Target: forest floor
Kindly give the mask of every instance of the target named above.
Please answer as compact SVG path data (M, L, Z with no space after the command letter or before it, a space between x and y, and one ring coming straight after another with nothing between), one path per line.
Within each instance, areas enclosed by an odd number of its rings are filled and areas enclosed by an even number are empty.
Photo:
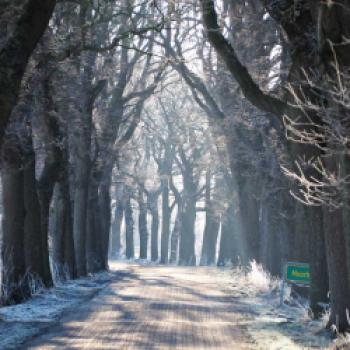
M21 305L0 309L0 349L88 349L153 350L169 349L194 350L206 349L225 350L255 349L272 350L330 349L334 342L322 329L322 321L311 321L302 305L278 307L277 281L273 280L254 264L248 273L237 269L218 269L214 267L199 267L193 268L135 264L137 263L112 262L110 273L99 274L90 279L80 280L57 287Z

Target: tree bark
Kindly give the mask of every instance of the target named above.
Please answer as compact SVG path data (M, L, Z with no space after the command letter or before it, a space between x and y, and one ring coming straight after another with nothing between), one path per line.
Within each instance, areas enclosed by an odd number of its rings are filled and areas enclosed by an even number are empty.
M90 168L89 163L89 155L84 155L85 160L78 160L77 162L75 179L74 204L74 218L73 223L74 243L76 262L77 277L86 276L87 271L86 268L86 228L87 216L88 194L89 172Z
M112 225L111 249L110 255L114 258L118 258L120 256L121 244L121 229L122 221L124 213L124 207L122 202L121 201L117 201L115 209L115 213L114 218Z
M60 280L70 279L75 277L75 267L74 246L73 235L71 205L68 184L68 179L62 178L55 184L54 195L53 218L51 240L52 238L52 257L54 269L56 272L56 277Z
M145 201L144 203L143 193L141 189L139 191L139 202L138 200L139 208L139 227L140 247L140 251L139 255L140 259L147 259L148 238L147 219L147 207Z
M176 264L178 260L179 242L180 235L181 229L181 205L178 205L178 212L176 216L175 223L172 231L171 238L171 243L170 258L169 260L170 264Z
M86 264L88 273L95 273L103 269L103 264L101 260L102 250L102 235L100 221L100 212L98 202L98 186L95 179L91 179L89 187L89 193L87 213L86 234Z
M52 257L53 277L55 281L63 281L67 279L65 271L64 252L65 241L64 237L65 225L65 207L63 198L62 193L59 189L59 183L57 183L54 188L53 197L53 206L52 213L49 224L50 229L50 233L51 247Z
M210 265L215 264L217 239L219 231L220 225L220 220L219 216L215 211L214 203L212 202L211 193L211 176L210 171L207 171L206 176L206 196L205 194L206 218L205 229L204 229L202 250L201 254L200 265Z
M129 197L126 201L125 206L125 221L126 241L126 258L129 259L133 259L134 257L134 227L133 212L130 198Z
M222 218L221 225L221 235L220 242L218 259L217 264L219 266L223 266L230 265L234 264L233 258L234 254L233 253L235 249L234 244L235 240L233 236L233 230L235 223L233 219L234 217L233 210L233 205L231 202L229 206L226 210Z
M325 241L325 228L323 222L323 215L321 207L308 207L307 210L310 217L310 262L311 260L310 266L312 282L310 288L310 307L315 318L323 317L324 309L320 303L326 304L330 301L328 295L329 289L329 276L328 271L326 250Z
M37 0L27 0L21 6L18 12L12 17L13 23L13 30L9 33L5 33L6 39L4 43L0 48L0 109L0 144L1 144L6 126L8 123L12 110L16 104L17 99L20 89L21 83L29 58L43 34L52 15L56 2L55 0L49 0L45 1ZM7 11L14 6L11 2L1 8L0 21L1 26L2 16L8 16Z
M31 274L33 278L39 282L47 285L46 276L46 270L44 264L45 258L43 241L44 237L41 224L41 213L37 190L35 175L35 163L34 159L29 159L24 166L23 174L24 182L23 186L24 190L24 206L25 210L24 231L24 247L27 273ZM33 153L30 157L34 157Z
M3 304L19 303L30 297L31 293L29 284L29 280L26 269L24 245L24 227L25 213L24 202L23 179L23 171L20 169L4 165L2 169L3 205L3 217L2 257L2 279L1 302Z
M196 265L195 246L195 232L196 210L196 205L195 192L192 184L190 185L184 186L184 206L181 219L181 232L180 236L179 257L179 265L188 266L192 266Z
M110 237L111 217L111 201L110 192L111 172L108 171L106 176L102 180L99 187L99 209L101 224L100 223L101 229L101 257L100 257L102 264L102 269L107 271L108 267L108 249Z
M347 314L350 309L350 301L349 272L348 266L346 262L347 256L346 243L343 223L343 213L341 209L331 211L324 209L325 240L326 246L328 269L330 271L329 278L330 292L331 312L328 323L328 327L335 326L338 332L343 332L349 330L349 323Z
M170 226L171 210L169 206L169 180L167 176L163 174L163 178L161 179L162 197L162 221L161 244L161 253L160 264L167 264L169 257L169 246Z
M159 223L158 202L158 198L159 194L156 192L150 192L147 199L148 201L148 207L151 213L152 218L151 225L151 260L154 262L158 260L158 239Z
M42 234L42 251L44 262L43 260L44 272L43 281L46 287L50 287L54 285L53 284L51 273L49 256L48 237L49 224L50 206L52 197L54 182L49 182L44 188L42 185L38 186L37 193L38 191L38 197L40 205L41 228Z

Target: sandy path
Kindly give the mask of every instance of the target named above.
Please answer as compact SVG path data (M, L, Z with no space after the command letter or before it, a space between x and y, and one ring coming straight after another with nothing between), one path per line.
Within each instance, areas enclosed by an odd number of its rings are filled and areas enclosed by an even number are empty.
M144 266L120 264L114 264L112 268L120 271L119 278L98 294L95 298L64 316L58 325L51 328L49 332L36 338L23 348L28 349L100 349L141 350L190 349L200 350L209 349L224 350L255 349L243 328L246 318L235 306L233 298L224 290L228 283L215 268L195 268Z

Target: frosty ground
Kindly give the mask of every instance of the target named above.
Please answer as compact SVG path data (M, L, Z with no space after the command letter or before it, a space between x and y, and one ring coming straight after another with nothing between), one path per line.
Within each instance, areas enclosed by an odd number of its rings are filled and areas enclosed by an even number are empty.
M335 345L334 341L324 329L325 321L322 319L318 321L312 321L308 314L306 301L301 300L297 301L289 300L289 305L279 306L279 287L280 281L271 278L259 265L252 263L248 270L227 268L223 269L218 269L214 267L204 268L209 276L215 276L217 287L232 297L232 301L240 314L239 325L244 333L250 338L254 349L285 350L314 349L332 349ZM73 312L83 303L94 297L99 298L98 292L104 289L112 282L117 282L123 270L138 262L125 263L113 262L109 273L104 273L75 281L61 284L49 291L42 291L36 294L34 298L23 304L0 308L0 349L19 349L24 342L37 335L46 333L59 322L62 316ZM189 270L189 278L195 277L195 268ZM149 270L157 267L153 265L148 265ZM285 297L288 299L288 289Z
M244 311L249 317L246 326L249 333L256 343L256 349L283 350L322 349L333 349L337 344L329 332L325 330L327 315L325 314L323 318L316 321L311 319L308 309L308 301L301 299L290 298L290 287L286 288L283 306L280 306L280 291L281 281L277 279L273 279L269 274L264 271L262 267L254 262L251 262L250 269L246 272L241 269L233 269L232 271L222 270L223 274L231 276L231 287L232 293L240 304L244 307Z
M23 342L34 336L44 332L50 327L56 324L64 313L69 312L73 312L78 305L90 299L108 284L113 279L117 278L117 274L112 272L103 272L87 278L84 278L59 284L50 290L38 290L33 298L22 304L0 308L0 349L20 349Z

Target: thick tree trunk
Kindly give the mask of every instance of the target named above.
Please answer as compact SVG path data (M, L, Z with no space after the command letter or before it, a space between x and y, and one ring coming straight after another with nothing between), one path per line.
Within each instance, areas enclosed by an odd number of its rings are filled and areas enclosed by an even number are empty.
M156 261L158 260L158 243L159 223L159 215L158 210L154 210L156 211L152 211L151 230L151 260L155 262Z
M234 232L233 228L236 223L234 221L233 205L232 202L226 210L222 218L221 227L221 235L217 265L222 266L234 264L233 259L234 254L233 253L235 249L234 245L235 241L234 236Z
M93 178L90 182L89 190L89 194L87 214L86 235L86 264L88 273L94 273L100 271L103 267L103 263L101 259L102 251L102 235L100 223L100 212L98 202L98 188L97 184Z
M86 249L86 231L89 190L89 184L92 166L90 157L91 149L92 125L92 118L94 102L100 90L93 86L93 68L96 58L96 53L88 52L90 53L83 53L80 58L80 65L84 73L81 77L83 99L81 103L82 109L80 114L76 121L75 130L77 135L76 144L74 188L73 227L75 255L77 276L86 276L87 272ZM81 15L82 25L85 25L87 2L82 8Z
M59 189L59 183L57 183L54 188L53 197L53 209L49 224L50 228L51 251L53 272L53 276L55 281L62 281L66 280L65 266L64 259L64 250L65 242L64 238L65 224L65 206L64 199L60 190Z
M126 201L125 206L125 223L126 241L125 239L126 245L126 258L129 259L133 259L134 257L134 228L133 211L130 198L129 197Z
M319 303L327 304L329 300L328 296L329 288L329 280L325 242L325 235L324 230L322 208L320 207L308 207L307 209L310 219L310 258L311 278L312 282L310 288L310 307L315 317L317 318L322 316L324 312L324 308Z
M121 244L121 229L122 221L124 213L124 206L121 200L116 203L114 219L112 226L111 248L110 256L113 258L117 258L120 256Z
M108 249L110 237L111 217L111 206L110 189L111 173L108 172L107 177L102 182L99 187L99 208L101 232L101 257L100 257L102 264L102 268L107 271L108 267Z
M214 204L211 197L211 176L210 171L207 171L206 176L206 213L206 220L204 232L203 237L203 242L200 263L200 265L210 265L215 263L217 239L219 231L220 225L220 220L219 216L215 211Z
M53 284L50 266L49 253L48 240L49 220L50 210L50 206L52 197L54 182L50 181L47 185L47 187L39 186L37 191L38 193L38 197L40 205L41 224L42 238L42 253L44 261L43 260L44 272L43 281L46 287L51 287Z
M170 257L169 262L172 264L176 264L178 260L179 241L181 229L181 205L179 205L178 208L178 212L176 216L175 223L172 231L171 238L171 246Z
M340 333L350 329L350 327L347 315L350 309L350 300L349 271L347 261L347 255L348 253L346 247L347 243L345 237L343 217L343 211L339 209L332 211L324 209L325 238L329 275L331 310L328 326L335 326Z
M28 276L26 270L24 244L24 228L25 212L24 203L23 180L23 170L5 165L2 170L3 206L3 226L2 249L1 253L3 265L1 270L2 276L1 303L4 304L18 303L30 297L31 293Z
M151 225L151 260L155 262L156 261L158 260L158 239L159 223L158 202L158 194L156 193L150 192L148 196L148 207L151 213L152 218Z
M64 230L64 234L63 238L65 243L64 248L64 264L66 272L69 278L76 278L77 274L76 275L75 252L74 245L73 228L72 205L69 193L68 184L61 190L65 200L65 204L64 219L65 225Z
M229 204L222 217L221 222L221 235L219 253L217 264L219 266L232 265L236 266L241 265L247 266L248 262L246 254L246 242L244 234L244 230L242 228L241 218L239 210L237 210L238 204L235 199L229 199Z
M79 155L78 157L76 167L75 181L74 202L74 217L73 222L74 244L76 264L77 277L86 276L87 271L86 260L86 228L87 218L88 196L90 165L90 159L89 154L84 154L81 159Z
M284 242L282 237L288 233L283 232L284 227L283 223L284 217L281 211L281 199L279 193L273 194L269 194L266 198L264 193L260 201L259 218L260 230L259 234L260 238L260 261L267 270L274 276L281 276L283 263L282 246ZM289 196L288 200L293 200Z
M24 190L24 205L25 209L24 232L24 244L26 267L27 271L37 282L46 284L46 270L44 264L45 258L43 241L44 237L42 233L41 211L37 191L35 175L35 162L33 158L25 164L23 172L24 184L23 186Z
M55 184L54 195L53 216L51 240L52 240L52 264L56 273L56 278L59 280L64 280L75 277L75 265L74 248L72 224L71 209L71 205L69 195L69 190L67 182L63 179L61 179Z
M138 220L139 226L140 248L140 253L139 255L140 259L147 259L148 236L147 221L147 207L143 197L143 193L140 189L139 196L139 222Z
M207 215L203 239L202 253L201 256L200 265L210 265L215 264L216 254L216 249L217 241L220 225L220 221L218 217L217 217L212 209L208 209L206 216Z
M170 226L171 210L169 206L169 179L164 176L161 181L162 182L161 186L162 190L162 221L161 244L161 255L160 264L167 264L169 257L169 246Z
M253 193L259 193L258 189L253 181L250 183L244 180L239 182L239 204L240 214L242 225L242 235L241 239L244 240L245 252L245 261L254 260L260 262L259 252L260 248L259 246L260 242L259 235L259 207L258 202Z
M179 245L179 265L187 266L191 266L196 265L195 246L195 233L196 207L196 201L193 192L186 192L186 188L183 189L185 194L184 199L184 209L182 213L181 222L180 247Z

